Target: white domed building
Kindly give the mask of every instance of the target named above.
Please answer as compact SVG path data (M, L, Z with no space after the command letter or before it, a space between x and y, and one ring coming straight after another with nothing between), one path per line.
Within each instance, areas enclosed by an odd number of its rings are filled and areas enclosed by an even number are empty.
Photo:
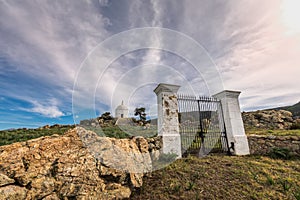
M122 100L121 106L120 104L115 110L115 117L118 118L128 118L128 109L124 104Z

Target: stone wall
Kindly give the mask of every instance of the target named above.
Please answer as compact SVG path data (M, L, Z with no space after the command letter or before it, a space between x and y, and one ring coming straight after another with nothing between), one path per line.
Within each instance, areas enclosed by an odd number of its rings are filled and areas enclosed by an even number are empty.
M248 135L248 139L250 150L250 154L257 155L265 155L271 152L275 148L285 148L289 150L294 155L300 156L300 136L268 136L250 135L249 137Z
M152 157L151 152L157 152L161 146L160 138L145 139L141 137L136 137L129 139L117 139L113 138L99 137L93 132L78 127L61 136L56 135L44 137L24 142L16 143L0 147L0 199L15 199L19 200L26 199L41 199L45 200L66 199L118 199L129 198L132 190L141 186L144 173L134 173L139 171L147 172L151 171Z
M152 161L153 162L159 159L160 153L161 155L161 150L163 146L162 138L161 136L157 136L159 137L147 138L147 141L149 146L148 150L150 154Z

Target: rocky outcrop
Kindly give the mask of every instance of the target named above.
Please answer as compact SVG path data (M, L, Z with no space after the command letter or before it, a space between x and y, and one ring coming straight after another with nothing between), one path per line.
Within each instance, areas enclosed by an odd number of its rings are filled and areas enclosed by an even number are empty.
M243 120L245 128L248 129L255 128L276 129L289 129L292 125L294 122L294 120L291 112L284 110L260 110L262 111L248 112L243 112L242 115Z
M63 136L55 135L0 147L0 199L72 199L76 197L76 199L121 199L129 197L133 188L141 187L143 174L152 170L151 157L147 140L141 137L135 137L131 139L119 139L99 137L93 132L78 127L69 131ZM156 147L151 146L152 150Z

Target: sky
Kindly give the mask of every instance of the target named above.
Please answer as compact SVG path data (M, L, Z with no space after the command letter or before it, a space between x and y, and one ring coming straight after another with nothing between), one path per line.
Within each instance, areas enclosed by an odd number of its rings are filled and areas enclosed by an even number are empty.
M49 124L74 124L80 119L93 117L107 111L114 113L114 109L123 99L132 114L135 107L144 106L149 116L155 116L157 107L153 90L160 82L182 85L179 92L184 93L192 92L198 95L212 95L222 89L241 91L240 104L242 112L295 104L300 101L300 1L296 0L165 0L77 0L0 0L0 130L4 129L24 127L34 128Z

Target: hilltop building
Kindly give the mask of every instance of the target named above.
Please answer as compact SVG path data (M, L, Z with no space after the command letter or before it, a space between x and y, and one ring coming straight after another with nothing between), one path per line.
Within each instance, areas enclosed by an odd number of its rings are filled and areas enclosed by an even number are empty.
M123 100L121 104L121 105L118 106L115 110L115 117L118 118L128 118L128 109L126 105L125 107Z

